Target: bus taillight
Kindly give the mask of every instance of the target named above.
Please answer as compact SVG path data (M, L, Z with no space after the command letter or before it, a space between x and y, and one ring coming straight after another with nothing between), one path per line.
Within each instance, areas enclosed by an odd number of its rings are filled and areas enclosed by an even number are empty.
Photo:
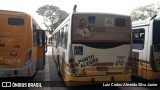
M32 49L31 51L30 49L29 54L28 60L31 60L32 53Z
M26 60L27 63L30 59L31 60L32 53L31 49L29 52L27 52L25 60Z
M132 66L132 58L130 56L128 59L128 66Z
M71 63L69 66L72 70L75 66L75 65Z
M75 63L75 60L72 58L70 58L69 61L69 67L71 75L76 76L77 76L77 71Z

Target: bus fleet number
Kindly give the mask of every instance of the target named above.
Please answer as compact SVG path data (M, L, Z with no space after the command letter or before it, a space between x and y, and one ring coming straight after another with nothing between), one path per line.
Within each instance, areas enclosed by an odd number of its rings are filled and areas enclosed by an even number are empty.
M21 59L6 59L5 62L5 64L12 64L21 63L20 60Z
M116 61L115 64L117 66L122 66L124 63L124 61Z

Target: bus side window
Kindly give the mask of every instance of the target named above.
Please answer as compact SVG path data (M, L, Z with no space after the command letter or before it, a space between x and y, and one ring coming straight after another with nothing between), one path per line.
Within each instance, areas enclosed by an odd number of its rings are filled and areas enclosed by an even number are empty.
M137 49L142 50L144 47L145 33L144 29L140 28L142 29L134 29L132 32L132 36L133 34L132 39L132 43L133 43L132 47L133 49Z
M37 33L34 29L33 33L34 31L34 46L37 46L38 45L37 38Z
M68 26L67 24L64 28L64 32L63 41L63 46L66 50L67 46L67 44L68 40L67 42L68 36Z
M54 34L51 38L52 38L52 43L50 43L54 45L55 37L55 36Z
M160 20L154 20L153 27L153 42L154 48L154 52L160 52Z
M57 40L57 44L59 47L60 39L60 31L58 31Z
M41 44L43 44L42 40L43 36L42 38L42 32L40 31L36 32L38 33L38 46L40 47L44 46Z
M56 43L56 47L58 47L60 42L60 31L58 31L57 34Z
M56 35L55 38L56 43L55 44L56 48L58 45L58 32L56 32L55 35Z
M60 33L60 46L64 45L63 44L63 40L64 28L61 28Z
M153 44L160 44L160 20L154 20L153 27Z
M53 43L56 48L57 44L57 33L55 33L54 38L54 43Z
M35 47L36 46L38 45L37 38L36 25L34 24L32 24L33 34L33 39L34 43L33 41Z

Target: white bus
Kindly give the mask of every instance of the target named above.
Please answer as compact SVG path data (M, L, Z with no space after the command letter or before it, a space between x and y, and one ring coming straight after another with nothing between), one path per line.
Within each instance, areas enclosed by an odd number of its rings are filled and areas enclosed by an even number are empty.
M130 60L131 50L131 20L129 16L115 14L103 13L86 13L74 12L60 24L58 28L53 32L52 36L53 40L52 49L53 56L58 68L58 74L61 75L67 86L82 85L94 84L100 81L100 82L113 81L130 81L131 79L131 64L129 60ZM77 81L82 81L80 82Z
M141 21L133 22L132 25L132 41L133 59L133 67L132 69L133 75L149 80L160 79L160 19L154 19L150 20Z

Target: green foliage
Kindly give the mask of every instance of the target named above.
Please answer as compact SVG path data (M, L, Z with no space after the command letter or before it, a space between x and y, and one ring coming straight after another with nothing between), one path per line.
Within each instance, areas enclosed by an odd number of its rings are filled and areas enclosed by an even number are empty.
M66 11L61 10L59 7L51 5L45 5L43 6L39 8L38 8L36 12L41 16L43 16L43 22L45 23L43 23L47 29L48 30L52 31L55 30L60 23L64 21L63 20L69 15Z
M160 7L159 3L155 3L157 4L151 4L143 6L136 8L132 11L130 15L132 19L132 21L143 20L148 19L146 18L150 18L156 14L160 11Z

